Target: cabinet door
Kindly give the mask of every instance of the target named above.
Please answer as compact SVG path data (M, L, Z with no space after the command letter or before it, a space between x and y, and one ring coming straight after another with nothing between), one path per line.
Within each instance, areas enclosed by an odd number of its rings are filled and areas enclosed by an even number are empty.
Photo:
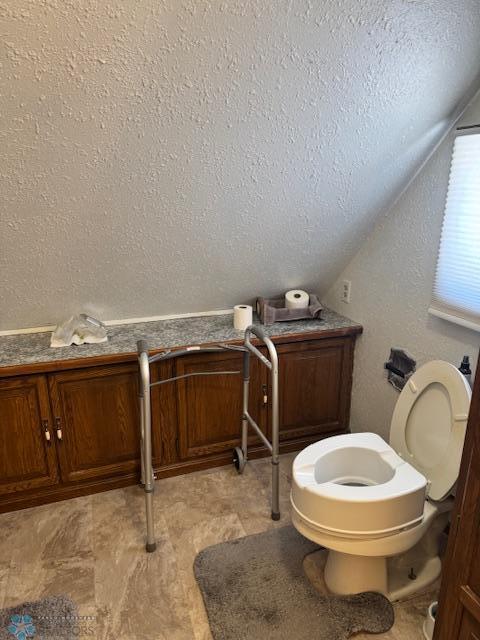
M240 441L242 406L242 353L226 352L225 353L201 354L179 358L176 365L176 374L181 375L206 371L239 371L238 375L218 375L193 377L177 382L179 430L179 457L185 459L232 450ZM252 356L250 372L250 400L249 411L262 430L265 430L266 408L263 399L266 378L255 357ZM252 443L259 439L253 437L249 438Z
M97 367L54 374L49 379L55 426L62 430L58 434L57 447L62 479L66 482L119 475L136 471L139 466L140 451L138 385L138 368L136 364L105 367Z
M48 434L52 435L51 426L51 418L46 380L42 375L0 381L0 495L53 485L57 482L57 465L53 437L47 441Z
M320 435L343 431L348 428L353 358L353 340L343 339L328 339L291 344L279 345L277 349L279 357L280 440L291 440L311 435Z
M455 505L452 517L446 557L443 563L442 580L439 601L438 617L435 625L434 640L480 640L480 369L477 370L471 402L467 430L455 500Z

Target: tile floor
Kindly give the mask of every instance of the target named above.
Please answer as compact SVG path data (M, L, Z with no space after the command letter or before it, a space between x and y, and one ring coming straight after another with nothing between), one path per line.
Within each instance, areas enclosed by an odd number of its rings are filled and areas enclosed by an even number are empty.
M95 617L81 621L81 637L106 640L212 640L200 593L195 582L192 566L195 555L209 545L287 524L290 520L288 499L292 453L281 458L281 521L275 524L269 519L270 465L267 459L251 461L241 477L232 468L224 467L158 481L155 492L157 553L146 554L144 550L144 502L140 487L131 487L11 513L0 515L0 607L12 606L24 601L58 593L68 594L77 604L81 615ZM377 636L361 635L356 639L377 638L381 640L423 640L421 624L427 605L435 594L430 592L395 606L396 622L391 632Z

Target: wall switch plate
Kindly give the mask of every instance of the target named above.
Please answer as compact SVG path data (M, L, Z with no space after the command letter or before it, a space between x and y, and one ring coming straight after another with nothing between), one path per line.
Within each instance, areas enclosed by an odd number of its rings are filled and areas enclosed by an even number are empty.
M350 303L351 301L351 281L347 280L343 280L345 281L342 281L342 289L341 298L344 303Z

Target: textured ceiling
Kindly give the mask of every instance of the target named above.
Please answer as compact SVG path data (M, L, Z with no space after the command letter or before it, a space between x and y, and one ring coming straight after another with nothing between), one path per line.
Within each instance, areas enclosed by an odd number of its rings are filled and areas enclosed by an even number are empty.
M75 311L88 310L108 319L226 308L259 294L269 295L297 285L324 292L447 128L458 106L473 92L480 68L480 3L476 0L214 0L0 0L2 45L0 63L0 171L1 175L0 330L54 322Z

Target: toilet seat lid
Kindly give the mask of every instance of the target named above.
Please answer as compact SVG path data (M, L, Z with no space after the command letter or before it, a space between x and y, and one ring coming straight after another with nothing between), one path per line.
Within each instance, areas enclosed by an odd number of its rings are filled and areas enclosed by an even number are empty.
M463 375L452 364L437 360L425 364L409 378L398 399L392 418L390 433L390 444L395 451L427 478L429 483L428 496L434 500L441 500L449 495L458 477L467 423L471 394L470 386Z

